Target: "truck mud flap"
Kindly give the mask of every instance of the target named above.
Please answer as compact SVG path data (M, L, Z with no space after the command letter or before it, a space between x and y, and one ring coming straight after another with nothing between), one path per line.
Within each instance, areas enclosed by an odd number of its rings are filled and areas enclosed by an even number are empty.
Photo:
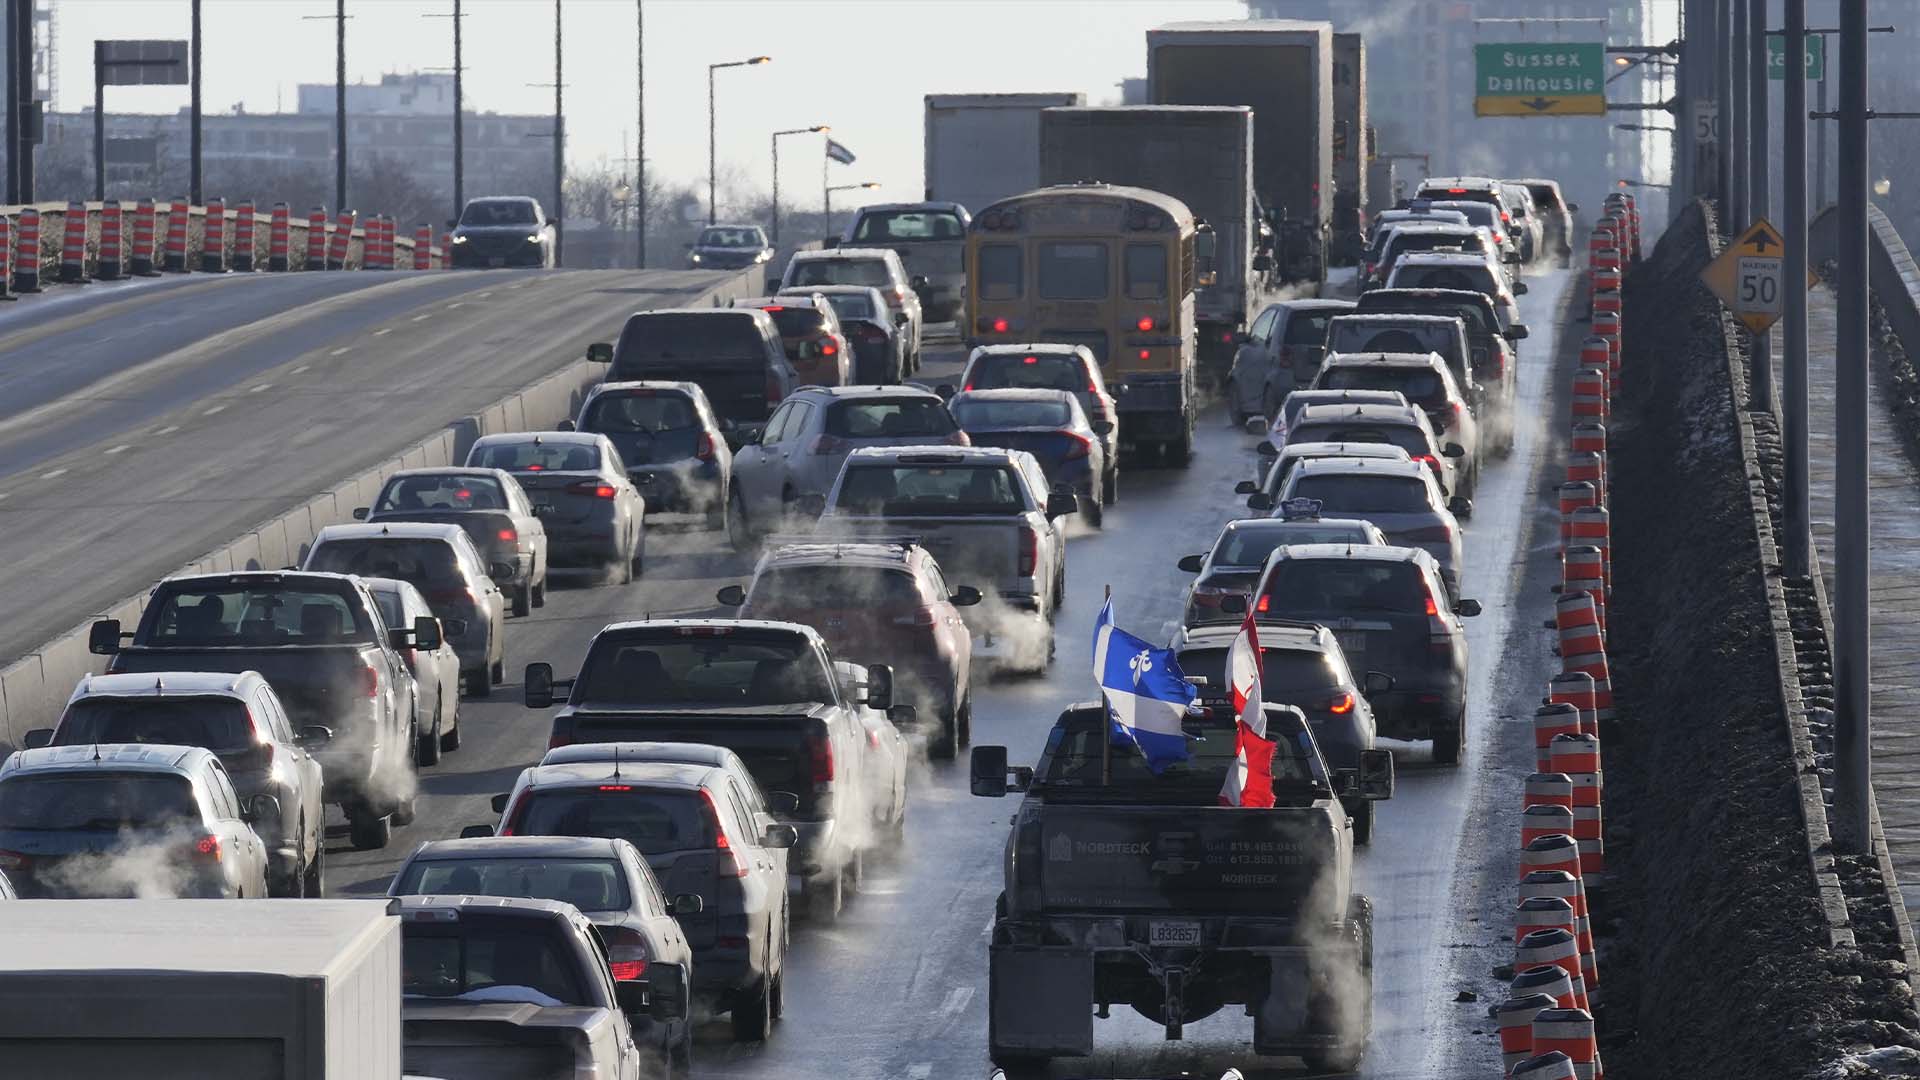
M1091 950L994 945L990 947L989 994L989 1043L995 1053L1038 1056L1086 1056L1093 1051L1094 964Z
M1274 957L1271 964L1267 992L1254 1008L1254 1050L1259 1055L1280 1055L1316 1042L1311 1028L1312 1008L1312 979L1307 963L1302 959Z

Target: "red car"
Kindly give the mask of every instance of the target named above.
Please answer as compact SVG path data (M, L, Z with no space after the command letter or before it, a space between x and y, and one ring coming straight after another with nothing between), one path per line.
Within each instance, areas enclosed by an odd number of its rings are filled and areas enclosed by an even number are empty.
M852 382L853 360L852 347L831 304L820 294L735 299L731 305L736 308L756 308L766 311L775 324L789 361L799 373L797 385L842 386Z

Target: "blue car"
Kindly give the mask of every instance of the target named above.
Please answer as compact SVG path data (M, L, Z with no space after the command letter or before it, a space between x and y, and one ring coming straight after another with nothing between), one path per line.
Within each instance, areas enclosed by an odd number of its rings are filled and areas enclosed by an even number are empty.
M967 390L952 397L948 405L952 415L975 446L1024 450L1035 456L1052 488L1069 487L1079 496L1082 513L1090 525L1101 526L1106 493L1101 480L1106 474L1104 436L1110 428L1106 421L1089 422L1076 395L1064 390L1032 389Z
M640 380L609 382L594 386L583 402L576 420L562 423L562 429L605 435L615 446L635 487L645 499L650 513L683 513L703 516L709 529L728 530L733 454L724 435L729 425L717 419L704 391L695 382Z

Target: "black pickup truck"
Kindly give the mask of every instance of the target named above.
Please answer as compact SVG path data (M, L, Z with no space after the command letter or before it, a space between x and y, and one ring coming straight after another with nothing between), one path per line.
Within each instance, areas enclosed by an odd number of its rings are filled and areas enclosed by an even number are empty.
M1351 893L1353 836L1339 797L1390 798L1393 782L1392 756L1385 750L1363 750L1360 768L1330 774L1301 713L1289 706L1267 705L1275 802L1271 809L1220 806L1222 784L1236 753L1233 721L1191 716L1185 725L1191 757L1155 775L1130 743L1111 745L1103 705L1072 706L1059 716L1036 767L1008 769L1005 747L974 747L970 776L972 794L993 797L1024 790L1004 857L1006 889L998 901L989 949L989 1049L994 1062L1011 1076L1043 1072L1052 1057L1090 1055L1094 1021L1119 1003L1164 1026L1168 1040L1183 1038L1183 1026L1239 1004L1252 1016L1254 1053L1304 1057L1311 1069L1346 1071L1358 1066L1371 1028L1372 912L1368 898Z
M340 803L349 820L353 844L360 849L385 847L393 824L408 825L414 812L417 688L399 648L437 649L442 639L438 620L422 616L411 627L387 629L370 594L357 576L310 572L245 572L171 577L156 586L135 632L124 634L118 620L99 620L90 629L90 651L111 657L108 672L260 672L273 687L305 745L323 767L325 801Z

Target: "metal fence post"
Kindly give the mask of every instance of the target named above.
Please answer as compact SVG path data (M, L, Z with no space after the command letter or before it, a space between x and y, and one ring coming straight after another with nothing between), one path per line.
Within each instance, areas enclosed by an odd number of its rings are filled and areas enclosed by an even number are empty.
M1783 556L1788 577L1811 575L1808 439L1809 428L1807 294L1803 286L1808 270L1807 138L1808 122L1805 72L1797 79L1790 72L1783 85L1784 317L1783 323L1784 381L1783 411L1786 466L1785 471ZM1805 0L1784 0L1783 48L1787 57L1804 56L1807 42Z
M1870 624L1869 619L1870 565L1868 482L1869 467L1867 377L1869 326L1867 215L1868 154L1867 79L1867 0L1840 0L1838 186L1838 280L1835 370L1835 593L1833 600L1836 627L1835 842L1842 851L1865 854L1870 846L1868 822L1871 774Z

